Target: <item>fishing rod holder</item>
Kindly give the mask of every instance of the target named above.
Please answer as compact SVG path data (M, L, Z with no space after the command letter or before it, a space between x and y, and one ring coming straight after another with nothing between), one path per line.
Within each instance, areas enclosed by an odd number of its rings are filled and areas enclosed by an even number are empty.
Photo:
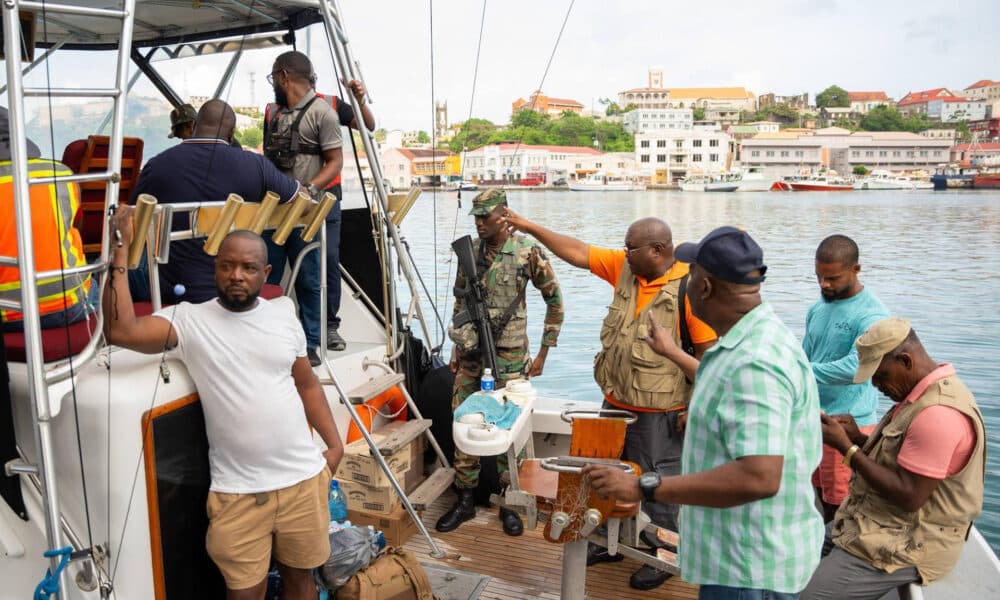
M638 417L634 412L621 409L601 409L571 409L562 411L560 418L567 423L572 423L574 419L579 418L589 419L606 418L615 418L624 420L626 424L632 424L636 422Z
M592 465L595 466L601 466L620 469L627 474L634 474L635 470L631 464L614 459L607 459L586 457L568 456L544 458L540 460L540 467L545 470L563 473L581 473L584 467Z

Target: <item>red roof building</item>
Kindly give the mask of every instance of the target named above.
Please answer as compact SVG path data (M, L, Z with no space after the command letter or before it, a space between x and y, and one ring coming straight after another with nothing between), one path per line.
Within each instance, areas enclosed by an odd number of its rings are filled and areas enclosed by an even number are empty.
M953 98L964 100L964 98L955 94L946 88L936 88L934 89L909 93L897 102L897 107L901 107L928 102L933 100L937 100Z
M1000 82L987 79L983 79L976 82L971 85L964 90L965 95L971 99L990 102L995 102L1000 101Z
M583 113L584 105L572 99L557 98L545 96L540 90L533 93L528 100L519 98L512 103L512 113L518 112L519 110L528 109L555 117L561 116L566 110L578 114Z

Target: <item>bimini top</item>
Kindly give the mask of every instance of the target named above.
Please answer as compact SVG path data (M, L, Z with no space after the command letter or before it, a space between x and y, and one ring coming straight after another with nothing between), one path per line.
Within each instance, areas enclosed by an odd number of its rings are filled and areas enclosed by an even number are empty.
M320 21L319 0L136 0L133 39L133 47L152 47L264 33L290 32ZM44 12L40 10L33 11L35 19L34 34L35 46L45 48L61 43L63 48L78 50L108 50L117 48L121 22L115 19ZM61 4L120 10L122 3L115 0L56 0Z

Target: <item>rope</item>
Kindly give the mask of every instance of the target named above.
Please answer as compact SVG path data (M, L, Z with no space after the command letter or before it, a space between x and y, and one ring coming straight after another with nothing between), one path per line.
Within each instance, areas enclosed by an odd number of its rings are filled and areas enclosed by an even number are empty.
M71 392L78 457L89 548L94 548L92 524L89 503L89 497L82 445L82 440L74 361L70 355L69 363ZM64 262L61 258L63 253L59 229L60 225L57 221L53 226L56 230L56 250L60 258L60 282L64 298L67 290ZM52 94L47 94L47 105L49 112L49 140L54 162L55 149L54 120L51 116L53 109ZM43 40L48 43L46 0L42 0ZM51 79L50 54L45 59L45 70L46 86L48 90L52 89ZM70 324L68 322L64 327L66 348L71 348ZM89 305L87 305L88 294L82 301L86 305L84 317L89 321L90 313ZM57 170L53 168L53 176L56 180L52 185L57 188L59 184ZM65 560L57 570L55 586L58 592L58 574L65 564ZM90 286L98 285L97 277L90 277ZM72 216L60 215L61 219L72 218ZM54 468L51 464L45 468Z
M472 119L476 91L478 80L478 73L485 22L486 8L486 0L483 0L483 5L473 76L472 88L469 105L469 115L467 122ZM455 239L461 205L461 184L464 180L464 170L467 153L463 146L463 154L460 169L460 187L457 194L456 210L451 239ZM441 290L435 272L435 291L444 295L444 314L448 313L448 302L452 296L447 289ZM454 262L449 256L447 275L445 286L451 281L451 268ZM444 330L438 348L442 348L445 342ZM433 248L437 248L436 228ZM435 268L437 263L435 259Z
M67 546L60 549L44 551L44 557L49 558L61 556L60 562L53 574L50 569L46 569L46 574L36 588L34 594L34 600L48 600L51 595L59 593L59 579L62 572L68 563L73 547Z
M433 241L432 254L437 248L437 205L437 190L438 186L434 185L433 178L436 172L437 132L437 113L435 89L434 33L434 17L433 0L429 0L429 29L430 83L432 114L432 125L431 129L432 149L432 186L431 190L432 202L432 237ZM432 260L435 285L435 292L437 292L438 276L438 260ZM435 333L441 341L439 348L443 343L444 330L443 326L438 330L439 319L435 323ZM460 189L459 191L459 203L460 201Z
M554 57L560 42L575 2L575 0L571 0L554 45L549 57L547 63L537 90L542 90L550 68L554 59ZM515 147L514 152L510 160L511 167L513 167L519 151L524 135L524 128L522 128ZM536 95L531 104L530 110L534 110L539 95ZM501 189L505 188L506 183L501 185Z

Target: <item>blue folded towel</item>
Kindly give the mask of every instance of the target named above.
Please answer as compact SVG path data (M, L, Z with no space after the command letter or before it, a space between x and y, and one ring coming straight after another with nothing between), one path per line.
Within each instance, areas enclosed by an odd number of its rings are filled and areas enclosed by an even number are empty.
M467 398L454 412L454 420L457 421L465 415L479 413L483 415L485 422L502 429L509 430L515 423L522 409L512 402L501 403L494 397L488 394L474 393Z

